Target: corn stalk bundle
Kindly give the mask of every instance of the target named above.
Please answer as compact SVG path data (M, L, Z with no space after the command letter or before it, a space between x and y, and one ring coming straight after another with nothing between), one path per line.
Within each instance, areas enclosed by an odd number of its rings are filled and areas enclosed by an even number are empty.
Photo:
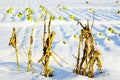
M89 21L87 21L87 25L86 26L82 26L84 25L80 22L77 23L80 24L82 27L81 31L80 29L80 34L79 41L78 50L77 63L74 71L76 74L80 74L85 76L87 75L89 77L94 77L94 65L96 61L97 63L97 65L100 71L102 70L102 65L100 57L101 54L99 50L95 50L95 46L94 39L92 32L89 26ZM80 58L80 53L83 52L81 57Z

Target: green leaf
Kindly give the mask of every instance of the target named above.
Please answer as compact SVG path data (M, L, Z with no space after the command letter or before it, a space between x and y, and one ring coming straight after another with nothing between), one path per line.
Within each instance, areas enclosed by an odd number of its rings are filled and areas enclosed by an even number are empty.
M28 14L33 14L33 12L34 11L30 10L29 9Z
M15 9L11 8L8 10L12 11Z
M68 16L71 18L69 19L75 20L76 17L73 15Z
M66 44L65 40L64 42L63 40L63 44Z
M93 8L91 7L87 10L89 10L89 12L93 12Z
M63 20L65 19L61 16L59 16L59 19L60 21Z
M117 35L120 37L120 34Z
M33 14L33 12L31 8L26 8L26 12L27 11L29 15Z
M78 37L75 33L73 36L76 40Z
M63 10L67 10L67 7L65 6L63 6Z
M90 2L86 1L85 0L86 4L90 4L88 3Z
M103 37L104 35L104 34L100 32L99 35L99 36Z
M24 10L28 11L31 10L29 7Z
M115 32L113 28L109 27L108 30L110 32L114 34Z
M116 4L117 3L120 1L116 0Z
M30 17L31 15L32 14L27 14L27 17Z
M33 14L33 12L31 8L26 8L26 10L28 13L29 14Z
M50 17L52 21L53 20L55 19L55 16L52 16Z
M49 14L49 12L44 6L40 5L40 7L42 11L43 12Z
M28 16L27 19L28 21L32 21L33 19L33 17L32 16Z
M109 38L107 38L107 41L111 41L111 39Z
M120 11L119 11L116 13L120 15Z
M41 8L43 8L43 5L38 6Z
M19 12L18 14L18 18L22 18L23 17L23 13Z
M8 10L5 12L8 14L12 13Z
M46 8L42 8L42 12L47 12Z
M12 14L14 10L13 8L9 8L6 12L8 14Z
M49 14L49 11L47 10L44 12L47 14Z

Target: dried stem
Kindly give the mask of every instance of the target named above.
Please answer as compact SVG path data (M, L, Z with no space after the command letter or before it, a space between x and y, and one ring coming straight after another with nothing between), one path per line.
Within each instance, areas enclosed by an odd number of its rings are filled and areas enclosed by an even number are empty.
M54 56L55 55L65 63L68 64L70 63L68 63L63 59L56 53L52 50L51 50L53 54L54 52Z
M44 28L43 41L43 47L45 47L46 43L45 39L46 37L46 16L48 15L45 15L44 20Z
M78 22L78 24L79 24L84 28L81 30L79 43L78 48L78 54L77 63L76 68L77 66L76 70L76 74L79 74L86 75L87 73L88 77L94 77L94 67L95 61L97 61L97 65L100 71L102 70L102 65L100 57L100 51L99 50L95 50L94 45L95 45L94 42L94 38L91 30L89 26L89 20L87 20L87 25L84 27L81 22ZM84 43L83 55L80 63L80 61L79 62L80 56L80 48L79 48L81 44L83 44ZM80 66L78 65L80 64ZM79 69L78 67L79 66ZM87 71L89 72L86 72Z
M27 69L28 73L30 70L30 66L32 69L32 73L34 73L34 69L31 58L32 52L31 48L32 50L33 39L33 35L34 29L32 28L30 39L30 46L28 54L28 65Z
M17 29L13 28L12 37L10 39L9 46L13 46L11 47L15 48L16 56L17 68L18 71L20 71L20 67L18 58L18 54L17 41L16 34L16 30Z
M80 35L79 37L79 41L78 50L77 63L75 73L78 74L80 73L79 65L80 61L79 63L80 59L80 45L81 41L80 40Z

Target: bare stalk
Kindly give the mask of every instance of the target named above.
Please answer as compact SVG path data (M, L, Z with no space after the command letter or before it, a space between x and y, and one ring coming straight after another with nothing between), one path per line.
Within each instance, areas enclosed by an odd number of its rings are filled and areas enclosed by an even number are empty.
M77 67L79 63L80 64L80 68L77 68L76 70L76 74L81 74L85 76L86 76L87 73L87 76L91 78L94 77L94 69L95 61L97 61L97 65L100 71L102 71L102 65L100 57L101 54L99 50L95 50L94 38L91 30L89 26L89 20L87 20L87 25L84 27L81 22L77 23L79 24L84 28L81 30L80 37L80 41L81 43L85 43L84 44L83 54L81 62L79 60L79 54L80 54L78 49L78 51L77 65L76 65ZM78 48L79 48L80 44L79 42L79 44ZM78 71L80 72L77 72ZM86 72L87 71L89 72Z
M46 41L45 42L46 34L46 16L48 15L45 15L44 18L44 28L43 41L43 47L45 47Z
M30 70L31 67L32 69L32 73L34 73L34 69L31 58L32 52L31 48L32 49L33 37L33 35L34 29L32 28L30 39L30 46L28 54L28 63L27 72L31 71Z
M13 28L12 37L11 37L9 42L9 46L13 46L11 47L15 48L16 56L17 68L18 71L20 71L20 67L18 58L18 54L17 41L16 34L16 30L17 29Z

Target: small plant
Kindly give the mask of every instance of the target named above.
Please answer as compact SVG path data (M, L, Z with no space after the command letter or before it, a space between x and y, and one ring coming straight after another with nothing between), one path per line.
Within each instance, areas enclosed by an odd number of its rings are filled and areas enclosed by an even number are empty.
M33 14L33 12L31 8L26 8L26 10L28 13L29 14Z
M33 13L32 9L28 7L29 8L24 9L27 11L27 20L29 21L33 21L33 15L32 17Z
M89 12L93 12L93 8L91 6L88 10Z
M55 16L51 16L51 17L52 22L55 18Z
M118 1L120 0L116 0L116 3L120 2Z
M63 44L66 44L65 40L64 42L63 40Z
M73 15L68 16L71 18L69 19L75 20L77 18Z
M120 37L120 34L117 35Z
M116 13L120 15L120 11L119 11Z
M110 28L109 26L108 31L114 34L115 32L113 28L111 26Z
M34 11L30 10L29 9L28 14L33 14L33 12Z
M47 9L43 7L42 10L42 12L47 12Z
M88 3L90 2L86 1L85 0L86 4L90 4Z
M43 8L43 5L40 5L39 8Z
M112 40L109 38L107 38L107 41L110 42Z
M14 10L12 7L10 8L5 12L8 14L12 14Z
M48 14L49 13L47 9L42 5L40 5L40 7L41 11Z
M76 40L78 37L75 33L73 36Z
M65 6L64 5L62 9L64 10L67 10L67 7Z
M24 10L28 11L31 10L29 7Z
M65 19L61 16L59 16L59 20L61 21Z
M99 36L104 37L104 35L101 31L99 34Z
M28 21L32 21L33 19L33 17L32 16L28 16L27 19Z
M23 17L23 13L19 12L18 14L18 18L22 18Z

